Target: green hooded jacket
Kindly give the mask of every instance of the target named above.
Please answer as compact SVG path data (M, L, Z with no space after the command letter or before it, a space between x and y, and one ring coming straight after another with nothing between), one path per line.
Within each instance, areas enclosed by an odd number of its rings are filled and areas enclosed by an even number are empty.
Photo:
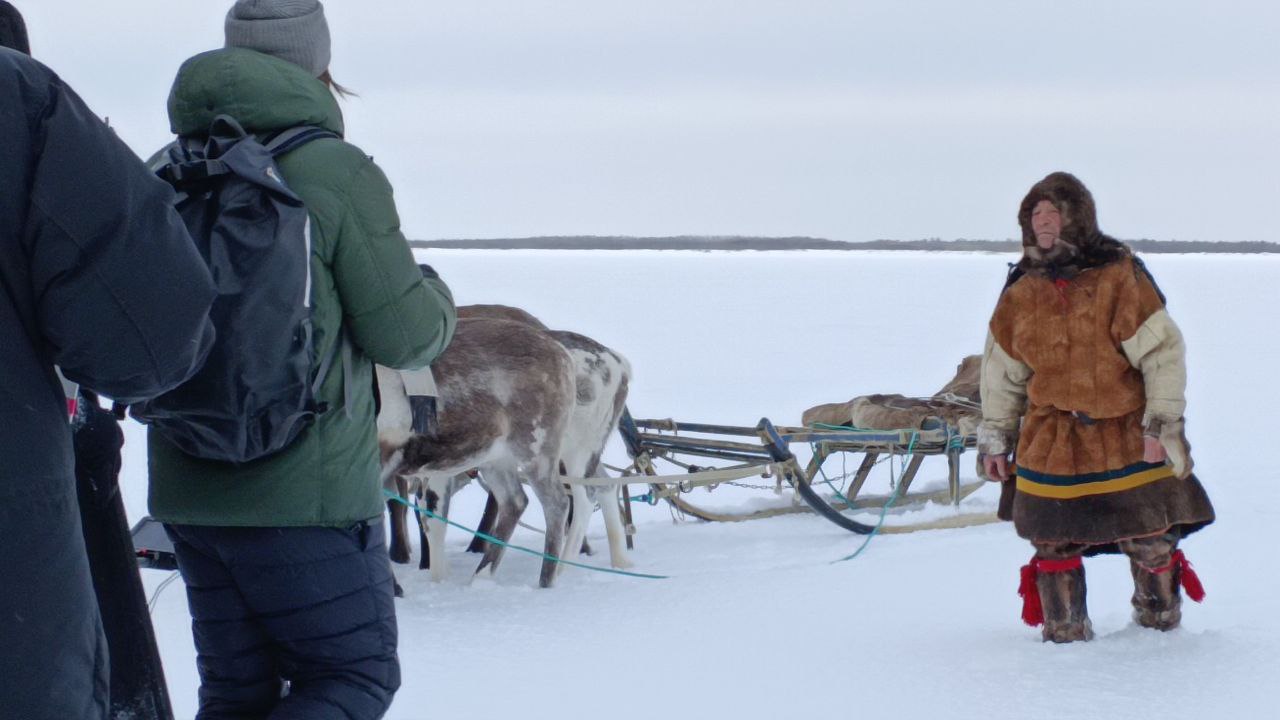
M340 354L317 398L330 407L284 451L241 466L200 459L184 454L152 429L149 433L150 513L163 522L180 524L259 527L304 526L344 527L381 515L384 506L380 488L372 382L373 362L400 369L425 367L446 348L456 326L455 308L448 288L436 278L425 281L400 230L391 188L381 170L357 147L338 139L317 139L277 160L286 183L305 203L312 218L313 317L317 358L333 351L343 329L353 345L352 367L343 368ZM260 133L313 124L343 134L340 108L327 86L294 64L250 50L229 48L196 55L181 66L168 102L171 130L178 135L202 135L217 114L231 115L249 132Z

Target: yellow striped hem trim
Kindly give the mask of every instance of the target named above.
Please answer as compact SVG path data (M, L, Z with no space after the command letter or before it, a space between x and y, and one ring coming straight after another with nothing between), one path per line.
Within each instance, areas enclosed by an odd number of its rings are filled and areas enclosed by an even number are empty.
M1139 472L1123 478L1064 486L1039 483L1019 475L1016 480L1016 487L1018 491L1034 496L1055 499L1073 499L1088 496L1115 493L1132 489L1174 476L1172 469L1168 465Z

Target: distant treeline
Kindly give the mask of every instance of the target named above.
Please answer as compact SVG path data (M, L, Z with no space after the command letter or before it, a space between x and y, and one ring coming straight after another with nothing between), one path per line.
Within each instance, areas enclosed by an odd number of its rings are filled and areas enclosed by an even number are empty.
M937 238L917 240L880 240L865 242L849 242L809 237L689 236L650 237L610 236L544 236L536 237L501 239L446 239L410 242L413 247L429 248L483 249L586 250L633 250L763 251L768 250L907 250L1011 253L1020 251L1020 242L1012 240L942 240ZM1280 253L1280 243L1260 241L1245 242L1173 241L1141 239L1125 241L1136 250L1147 253Z

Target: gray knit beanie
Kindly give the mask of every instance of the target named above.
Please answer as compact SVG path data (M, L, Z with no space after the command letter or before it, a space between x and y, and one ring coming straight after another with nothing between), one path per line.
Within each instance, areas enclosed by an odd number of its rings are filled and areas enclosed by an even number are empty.
M331 55L330 36L322 5L318 0L238 0L227 14L225 25L226 46L251 49L297 64L317 78L328 69Z

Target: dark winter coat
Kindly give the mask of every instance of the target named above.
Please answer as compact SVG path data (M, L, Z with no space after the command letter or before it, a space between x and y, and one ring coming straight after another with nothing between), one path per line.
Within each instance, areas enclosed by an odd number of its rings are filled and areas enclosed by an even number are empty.
M330 409L280 453L240 466L188 457L153 431L149 434L150 512L165 523L214 526L346 526L380 516L384 506L380 487L372 386L373 362L399 369L424 367L445 349L457 324L451 294L438 278L424 279L401 233L390 184L372 160L355 146L338 139L320 139L285 155L278 163L286 183L303 199L311 215L312 241L313 317L317 357L327 357L343 330L355 347L351 366L332 370L318 396ZM336 101L327 86L292 63L246 49L227 48L196 55L181 66L169 100L170 127L178 135L201 135L219 113L235 117L248 132L263 133L305 124L320 126L342 135L343 121Z
M1006 483L1000 515L1013 520L1019 534L1035 542L1063 542L1096 545L1179 530L1184 534L1213 521L1213 510L1202 486L1190 470L1190 459L1181 429L1185 398L1185 349L1183 339L1150 275L1125 246L1098 231L1092 197L1082 183L1066 173L1055 173L1034 187L1023 202L1019 216L1024 235L1024 257L1018 268L1025 273L1004 290L992 317L982 373L983 426L979 435L980 452L1002 455L1016 448L1016 479ZM1070 245L1064 253L1059 245L1047 253L1037 247L1030 225L1031 211L1040 200L1051 200L1066 219L1061 238ZM1144 432L1160 437L1171 463L1144 463Z
M0 47L4 47L14 49L25 54L30 54L29 42L25 22L16 8L10 3L5 0L0 0Z
M211 279L172 206L173 195L53 72L22 54L0 48L0 300L0 536L4 537L0 594L0 715L27 718L86 718L103 716L106 699L105 651L86 560L73 478L73 462L66 399L53 365L59 365L70 379L118 400L130 402L152 397L180 383L194 372L214 338L207 315L214 293Z

